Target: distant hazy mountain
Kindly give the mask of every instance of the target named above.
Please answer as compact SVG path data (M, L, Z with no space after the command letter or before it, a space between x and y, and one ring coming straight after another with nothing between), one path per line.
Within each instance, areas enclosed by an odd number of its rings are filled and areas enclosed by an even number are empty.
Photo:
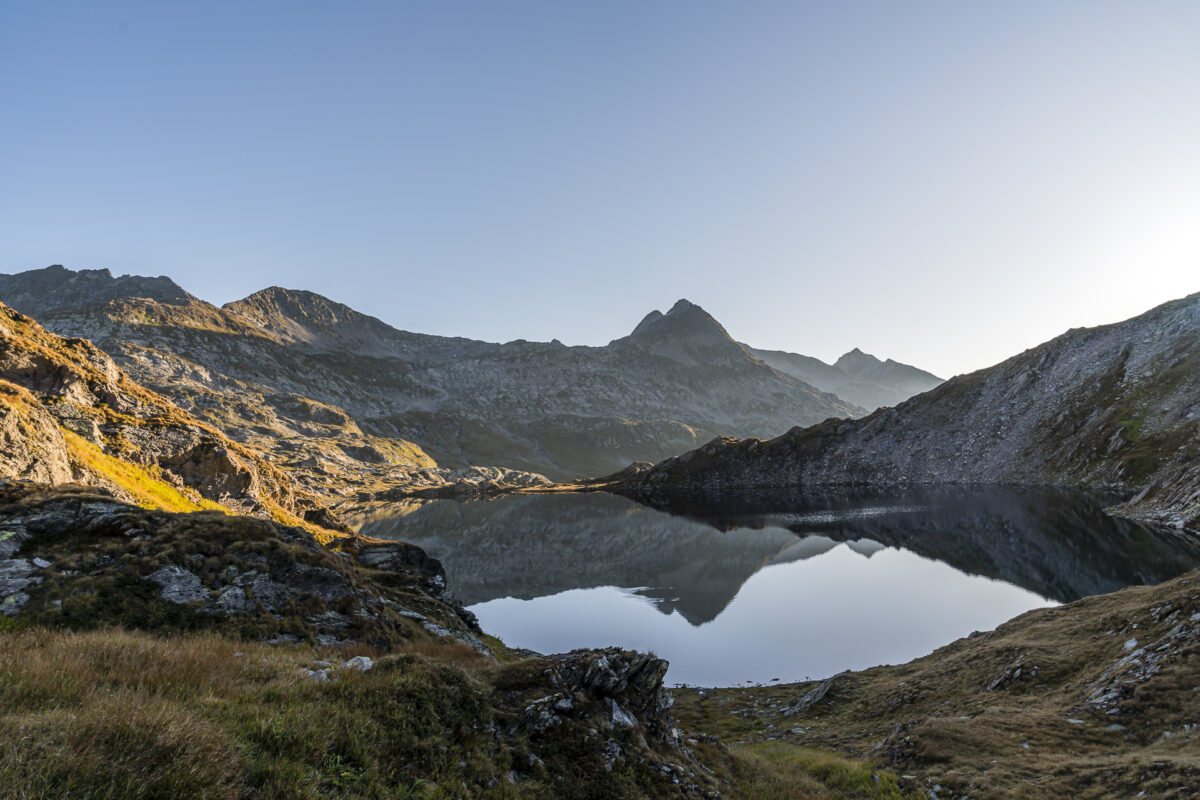
M791 375L824 391L833 393L845 400L871 411L883 406L893 406L915 395L929 390L942 383L943 379L923 370L888 359L883 361L856 348L842 356L832 366L812 357L787 352L748 348L751 353L776 369Z
M1123 509L1134 516L1200 528L1200 294L1195 294L1116 325L1074 330L990 368L954 378L895 407L880 410L864 418L832 422L792 432L768 442L722 440L661 464L631 479L626 489L636 494L688 491L742 490L749 487L817 486L834 484L889 485L952 483L1005 483L1113 488L1139 494ZM852 363L867 364L866 357L854 356Z
M272 287L220 308L195 298L166 278L113 277L107 270L71 271L58 266L0 277L0 297L57 333L90 339L115 357L132 376L229 434L269 452L284 466L306 464L316 483L338 473L346 460L397 466L427 466L426 453L442 465L499 464L564 478L608 473L636 460L662 460L719 435L775 436L795 426L863 414L865 410L764 363L736 341L702 308L682 300L666 313L649 314L630 335L599 348L519 341L500 344L404 332L317 294Z

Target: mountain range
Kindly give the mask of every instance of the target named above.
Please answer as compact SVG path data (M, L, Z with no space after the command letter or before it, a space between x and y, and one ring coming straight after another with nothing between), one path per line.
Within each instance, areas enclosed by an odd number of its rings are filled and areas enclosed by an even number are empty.
M937 484L1025 484L1117 489L1133 496L1117 510L1133 517L1189 528L1200 526L1200 293L1162 305L1129 321L1093 328L1075 329L990 368L954 378L925 393L859 419L831 420L768 440L723 438L629 478L621 490L646 497L677 491L743 490L752 487Z
M933 377L853 351L833 364L739 345L705 311L686 301L647 316L629 335L597 348L518 342L495 344L406 333L315 294L272 288L218 309L169 281L54 268L1 278L0 333L0 614L7 725L15 732L0 785L18 794L156 795L235 796L321 794L371 797L449 786L455 796L701 797L758 795L756 787L783 786L780 796L844 795L846 774L873 796L1133 796L1143 786L1177 794L1194 789L1195 651L1200 639L1197 573L1027 614L911 662L800 684L663 692L666 661L613 648L544 657L486 637L447 586L448 573L418 547L354 535L340 520L356 518L379 535L398 524L404 485L436 489L464 479L514 486L546 483L539 475L467 465L494 462L568 475L595 473L721 433L703 446L598 486L671 509L671 497L693 497L690 537L647 525L624 539L553 494L505 499L510 508L556 508L540 560L510 537L524 525L518 514L473 518L485 504L422 506L411 516L452 532L425 542L435 551L476 529L481 580L467 589L484 597L504 580L542 591L598 582L597 560L612 559L631 584L647 584L663 569L698 591L644 591L697 623L717 612L752 570L846 542L866 557L888 544L946 558L965 570L1015 581L1064 600L1190 566L1198 552L1186 533L1146 536L1144 527L1122 522L1106 545L1045 497L995 488L966 514L881 515L845 524L778 513L780 495L797 488L825 509L821 487L855 485L906 496L953 491L933 484L995 483L1115 488L1133 497L1118 513L1194 529L1200 527L1200 294L1169 303L1125 323L1071 332L989 369L954 378L889 408L866 409ZM838 790L787 791L791 778L830 774ZM1055 516L1055 535L1016 536L1046 512ZM722 498L770 498L741 508ZM1096 570L1097 553L1118 566Z
M831 365L813 357L782 351L757 349L744 345L750 353L774 368L870 411L886 406L893 406L915 395L929 390L942 383L942 379L926 371L889 359L883 361L856 348L843 355Z
M517 341L499 344L405 332L314 293L272 287L220 308L196 298L166 277L113 276L108 270L72 270L54 266L0 277L0 300L63 336L89 339L110 355L133 378L234 439L260 450L314 492L321 486L369 494L423 469L495 465L566 479L612 472L633 461L661 461L717 436L774 436L795 426L863 415L875 404L938 385L940 379L922 371L852 351L832 366L797 354L757 351L737 342L703 309L683 299L665 313L651 312L627 335L600 347ZM865 406L833 391L835 386Z

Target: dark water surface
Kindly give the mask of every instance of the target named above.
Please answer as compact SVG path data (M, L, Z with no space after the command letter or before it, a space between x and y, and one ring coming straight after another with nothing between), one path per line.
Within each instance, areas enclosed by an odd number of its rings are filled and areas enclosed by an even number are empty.
M483 628L511 645L546 652L613 645L655 652L671 661L668 682L715 686L822 677L841 671L910 660L976 630L987 630L1025 611L1133 585L1161 582L1200 564L1200 547L1190 536L1107 517L1102 510L1116 498L1059 490L969 489L939 487L888 493L769 493L680 501L661 511L607 494L512 496L485 502L438 501L371 519L361 530L369 535L413 542L444 563L450 588L478 615Z

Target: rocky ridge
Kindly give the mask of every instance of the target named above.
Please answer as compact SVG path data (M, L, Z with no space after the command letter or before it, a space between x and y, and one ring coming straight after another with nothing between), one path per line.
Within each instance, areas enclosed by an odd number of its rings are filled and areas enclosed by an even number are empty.
M773 435L793 424L863 414L865 410L771 366L735 340L701 308L683 300L666 313L652 312L631 334L600 348L520 341L498 344L404 332L315 294L272 287L218 309L177 288L166 290L157 279L114 278L105 270L47 269L0 277L0 294L59 334L89 338L119 361L135 378L236 439L256 447L293 472L306 489L329 484L346 496L398 485L399 473L440 466L452 469L490 463L561 479L608 473L634 460L662 460L718 435Z
M1200 527L1200 345L1200 295L1192 295L1118 324L1075 330L990 368L955 378L903 403L855 420L831 420L806 428L798 427L772 440L721 438L613 486L620 492L651 498L677 491L705 492L763 487L961 483L1047 485L1110 488L1137 494L1120 513L1183 527Z
M832 393L869 411L886 406L894 406L913 396L929 390L944 382L941 378L925 371L890 359L883 361L856 348L829 364L812 357L787 352L750 348L751 353L778 370L792 375L824 391Z

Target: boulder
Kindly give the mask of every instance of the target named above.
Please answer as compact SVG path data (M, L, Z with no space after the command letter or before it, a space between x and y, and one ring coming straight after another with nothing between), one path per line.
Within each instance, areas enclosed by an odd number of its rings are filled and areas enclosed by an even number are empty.
M197 575L181 567L173 565L160 568L146 578L162 587L160 598L179 604L208 600L209 593Z

